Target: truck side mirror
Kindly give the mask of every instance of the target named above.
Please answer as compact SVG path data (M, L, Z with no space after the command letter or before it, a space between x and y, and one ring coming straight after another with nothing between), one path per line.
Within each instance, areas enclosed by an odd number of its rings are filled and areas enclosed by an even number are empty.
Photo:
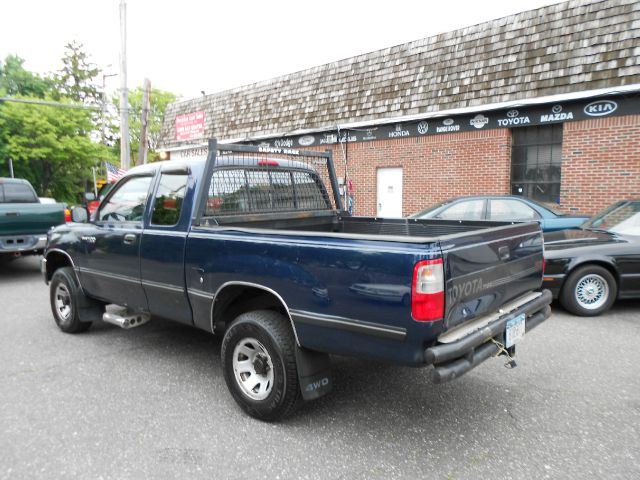
M71 211L71 218L73 222L78 223L87 223L88 219L89 218L87 209L85 207L75 206Z
M90 192L86 192L85 194L84 192L84 198L85 202L91 202L96 200L96 198L95 194Z

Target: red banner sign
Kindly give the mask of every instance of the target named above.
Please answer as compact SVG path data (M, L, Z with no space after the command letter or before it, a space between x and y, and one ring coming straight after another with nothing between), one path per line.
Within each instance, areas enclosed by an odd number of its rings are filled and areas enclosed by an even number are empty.
M200 138L204 135L205 117L204 111L190 113L176 116L176 122L175 126L176 132L176 140L179 141L187 140L196 138Z

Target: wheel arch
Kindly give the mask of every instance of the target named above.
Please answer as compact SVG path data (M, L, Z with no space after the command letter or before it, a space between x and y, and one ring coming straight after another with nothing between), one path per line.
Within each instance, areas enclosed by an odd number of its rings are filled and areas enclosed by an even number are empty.
M571 263L565 275L565 279L563 282L559 293L561 294L565 288L567 283L566 281L570 275L578 269L587 266L597 266L605 268L613 277L616 283L616 298L618 297L620 288L620 281L621 281L619 273L614 263L610 259L604 258L583 258L581 259L577 259Z
M72 258L68 253L58 249L51 249L46 252L44 258L46 261L45 280L48 285L57 269L65 267L71 267L75 273L76 269ZM80 286L80 282L76 273L76 279Z
M223 332L238 315L254 310L260 310L269 309L281 312L289 321L297 346L301 346L298 337L296 328L287 305L283 298L274 290L266 286L249 282L234 281L225 283L219 287L215 294L212 302L210 315L211 321L211 329L213 333Z

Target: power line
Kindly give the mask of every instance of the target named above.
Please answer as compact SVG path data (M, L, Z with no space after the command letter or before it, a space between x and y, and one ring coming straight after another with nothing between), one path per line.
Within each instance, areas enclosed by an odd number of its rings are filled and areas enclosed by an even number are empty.
M36 105L58 107L62 108L83 109L96 110L100 110L101 107L97 106L89 106L77 104L69 104L56 102L52 102L37 100L33 100L21 99L6 97L0 97L0 103L5 102L10 102Z

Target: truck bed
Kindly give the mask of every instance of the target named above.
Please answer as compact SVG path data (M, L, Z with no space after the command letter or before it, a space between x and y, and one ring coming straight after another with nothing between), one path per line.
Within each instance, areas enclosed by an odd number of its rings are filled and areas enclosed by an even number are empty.
M367 217L339 217L333 212L321 211L319 212L306 212L302 214L258 215L246 215L217 219L215 223L208 224L235 228L257 228L269 230L280 230L339 233L372 236L403 237L401 241L407 241L406 237L417 237L430 238L463 233L495 227L512 225L512 222L468 221L435 220L431 219L398 219Z

